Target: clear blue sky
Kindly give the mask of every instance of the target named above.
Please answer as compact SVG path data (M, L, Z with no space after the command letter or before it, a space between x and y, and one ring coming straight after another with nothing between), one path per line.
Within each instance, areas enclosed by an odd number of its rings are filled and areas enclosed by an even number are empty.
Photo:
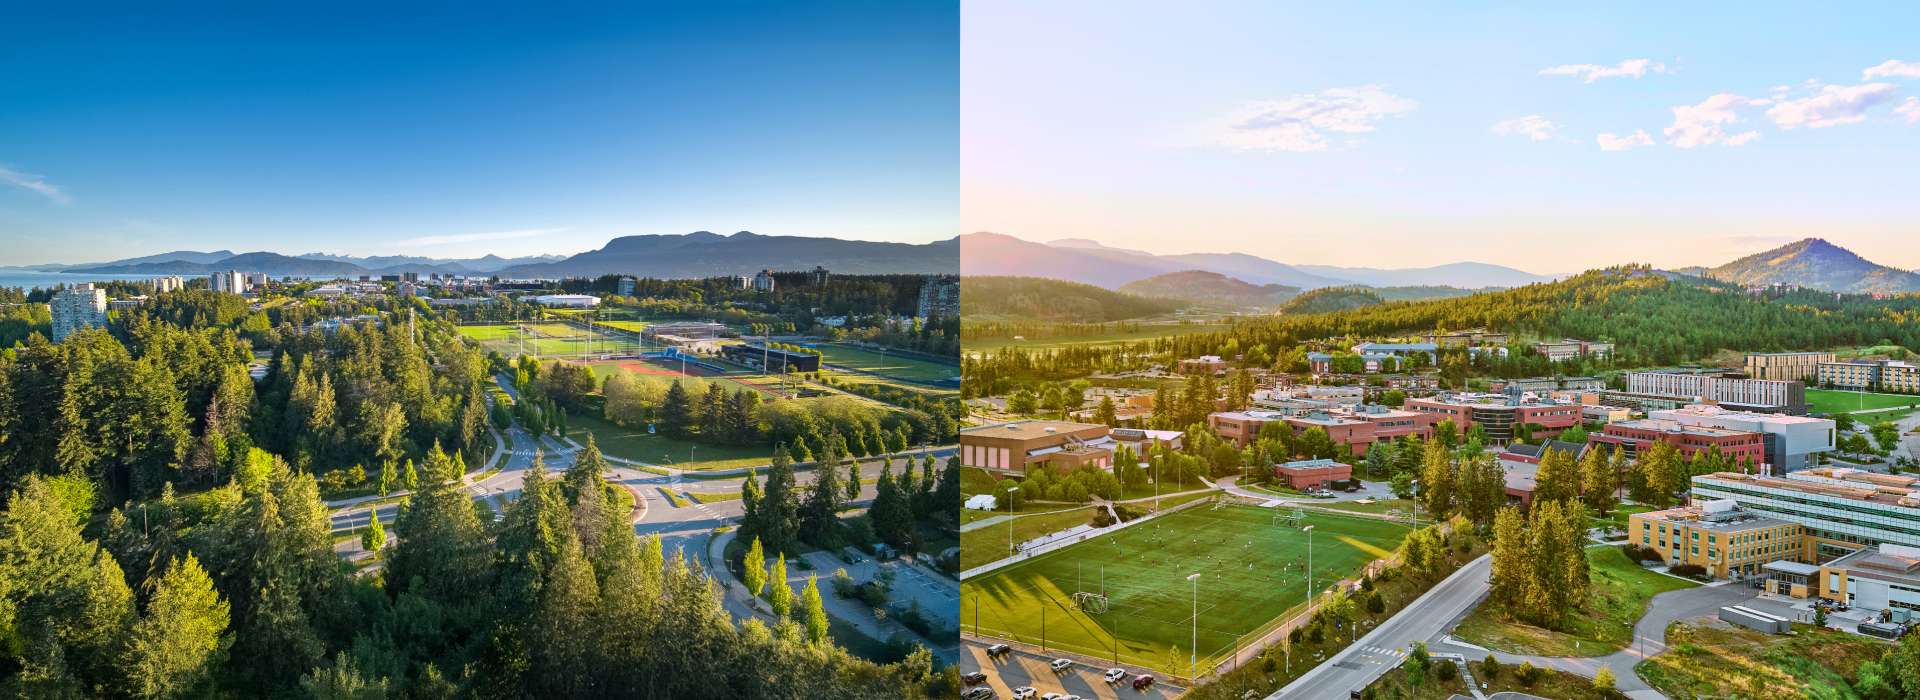
M1080 237L1156 252L1244 251L1290 262L1394 267L1479 259L1549 274L1629 261L1674 266L1720 263L1801 237L1822 236L1884 264L1920 269L1920 162L1920 4L1835 7L1803 3L1366 3L1218 2L1197 7L1135 0L1072 0L1054 3L968 0L962 8L962 229L996 231L1035 240Z
M569 253L598 247L615 235L715 230L924 242L957 234L958 9L953 3L813 2L677 2L561 8L557 3L476 4L454 15L329 3L253 15L255 3L170 15L137 8L72 12L9 9L0 26L0 265L101 260L179 249L456 256Z

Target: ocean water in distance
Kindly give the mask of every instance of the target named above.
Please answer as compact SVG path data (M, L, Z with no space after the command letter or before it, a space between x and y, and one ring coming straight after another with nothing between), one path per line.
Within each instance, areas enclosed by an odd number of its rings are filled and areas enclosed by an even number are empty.
M49 288L62 284L70 286L90 282L103 282L113 280L145 280L160 276L149 274L75 274L55 272L45 272L8 268L0 268L0 287L16 287L30 289L38 287Z

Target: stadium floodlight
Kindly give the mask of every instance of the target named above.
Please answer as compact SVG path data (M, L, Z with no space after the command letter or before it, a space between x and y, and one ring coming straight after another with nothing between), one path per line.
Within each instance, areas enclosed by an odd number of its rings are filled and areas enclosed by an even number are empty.
M1312 532L1315 526L1313 525L1308 525L1301 529L1306 532L1308 541L1306 577L1308 600L1308 614L1311 615L1314 595L1314 590L1311 583L1312 569L1311 565L1312 561Z
M1020 491L1020 487L1010 487L1006 490L1007 498L1008 526L1008 543L1009 557L1014 554L1013 531L1013 523L1012 510L1013 500L1012 493Z
M1197 682L1197 581L1201 574L1196 572L1186 578L1192 583L1192 637L1190 641L1190 678Z

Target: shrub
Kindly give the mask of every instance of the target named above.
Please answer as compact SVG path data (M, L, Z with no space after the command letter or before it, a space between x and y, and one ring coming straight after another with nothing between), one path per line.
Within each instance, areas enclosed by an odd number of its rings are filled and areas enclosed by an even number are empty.
M1537 679L1538 671L1530 662L1523 662L1519 668L1515 671L1515 678L1520 682L1523 687L1531 687Z
M1103 528L1108 527L1114 523L1107 510L1103 508L1097 508L1095 514L1091 521L1091 525L1096 528Z
M1669 572L1675 575L1697 578L1702 578L1706 576L1706 570L1703 566L1695 564L1679 564L1669 567Z
M1610 667L1602 666L1598 669L1592 681L1592 688L1599 691L1610 691L1615 689L1615 676Z
M852 598L856 593L856 586L844 567L836 570L831 583L834 594L841 598Z
M1491 681L1497 678L1501 669L1500 663L1492 653L1489 653L1481 663L1480 668L1480 674L1487 680Z
M1454 661L1443 659L1433 664L1432 668L1435 679L1443 681L1458 676L1458 669Z

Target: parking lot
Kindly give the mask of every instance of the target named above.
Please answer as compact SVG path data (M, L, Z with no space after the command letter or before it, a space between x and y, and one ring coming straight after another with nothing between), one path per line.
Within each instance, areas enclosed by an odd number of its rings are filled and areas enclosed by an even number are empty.
M960 667L963 674L979 670L987 675L986 686L993 689L998 699L1009 700L1015 687L1030 686L1036 690L1036 697L1048 693L1059 693L1086 698L1138 700L1177 697L1183 689L1162 683L1157 683L1145 691L1135 691L1125 682L1109 684L1101 677L1108 667L1076 663L1065 672L1055 673L1048 665L1055 658L1016 650L997 660L987 658L988 642L969 639L961 642ZM1128 669L1130 678L1140 669Z

